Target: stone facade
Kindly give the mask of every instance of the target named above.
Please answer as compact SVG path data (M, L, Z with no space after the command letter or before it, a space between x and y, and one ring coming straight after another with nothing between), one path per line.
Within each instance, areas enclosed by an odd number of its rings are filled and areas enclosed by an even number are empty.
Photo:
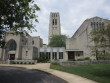
M101 26L105 26L109 24L110 24L110 20L105 19L98 17L92 17L94 18L87 19L84 21L72 37L67 39L66 42L66 48L62 47L48 47L47 45L43 45L42 38L41 40L40 36L35 37L31 37L30 35L26 33L27 34L19 34L17 35L13 33L15 32L10 32L6 33L5 39L6 43L5 48L3 49L0 48L0 58L5 61L9 59L14 60L30 60L41 57L44 54L42 53L46 53L47 54L49 59L52 61L56 60L61 61L66 61L72 59L72 60L83 59L88 57L92 59L96 59L96 57L95 56L91 56L90 52L90 48L89 50L88 46L93 46L96 44L93 42L91 42L90 37L90 33L92 29L97 28ZM50 38L54 35L60 35L61 33L60 21L60 17L59 13L50 13L49 31L49 35L48 38L50 42Z
M48 41L50 41L50 38L54 35L60 35L61 34L60 21L60 14L58 13L52 13L54 12L50 13L50 17L49 26L49 34Z
M63 47L43 47L41 48L40 49L40 57L43 56L44 52L47 56L49 60L50 58L50 61L56 61L54 60L61 61L65 61L66 60L67 62L68 58L68 57L64 55L66 55L65 48Z
M27 33L23 34L16 34L13 32L9 32L7 33L6 34L5 38L6 44L4 49L1 49L0 47L0 56L1 54L0 58L5 61L9 59L10 60L31 60L39 57L39 52L40 48L42 45L42 40L39 36L37 37L32 37L28 34Z
M105 19L98 17L93 17L95 18L86 19L78 29L72 37L67 39L66 42L66 48L68 51L66 52L72 51L73 52L77 52L78 54L79 50L81 52L82 50L83 56L83 57L82 56L82 55L79 55L79 58L87 58L85 57L90 57L91 59L95 59L95 57L93 56L91 56L90 50L88 46L94 46L95 45L94 42L91 42L90 37L90 33L92 29L102 27L100 26L105 26L109 24L110 24L110 20ZM74 54L73 54L73 56L78 56Z

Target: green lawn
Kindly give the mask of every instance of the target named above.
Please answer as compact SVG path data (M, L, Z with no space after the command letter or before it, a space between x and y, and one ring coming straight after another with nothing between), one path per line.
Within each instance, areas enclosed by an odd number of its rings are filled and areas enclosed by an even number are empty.
M100 64L88 65L84 65L80 66L82 65L78 66L61 66L57 64L51 64L50 68L53 69L54 69L66 72L71 73L82 76L83 77L96 81L100 83L110 83L110 64Z

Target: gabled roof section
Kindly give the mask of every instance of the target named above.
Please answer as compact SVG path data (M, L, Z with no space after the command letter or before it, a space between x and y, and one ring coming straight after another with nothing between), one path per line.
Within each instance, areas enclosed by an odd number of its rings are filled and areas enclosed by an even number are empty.
M90 22L98 22L100 20L102 23L104 21L108 23L109 24L110 24L110 20L108 19L106 19L96 16L85 20L77 30L72 37L73 38L77 37L76 36L79 32L82 27L85 27L85 29L88 27L84 26L86 24Z

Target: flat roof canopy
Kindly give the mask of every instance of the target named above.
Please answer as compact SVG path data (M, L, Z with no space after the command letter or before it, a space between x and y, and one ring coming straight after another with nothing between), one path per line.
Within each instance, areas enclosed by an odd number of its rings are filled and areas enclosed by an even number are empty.
M77 51L81 52L83 50L75 49L68 49L64 50L68 52L69 51Z

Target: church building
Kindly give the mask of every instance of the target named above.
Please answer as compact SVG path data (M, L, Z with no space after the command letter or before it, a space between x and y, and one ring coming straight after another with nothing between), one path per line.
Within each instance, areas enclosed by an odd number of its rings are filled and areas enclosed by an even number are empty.
M96 57L95 56L91 56L91 52L88 46L93 45L94 47L95 43L93 42L91 42L90 35L91 30L95 28L98 28L104 26L108 26L106 25L110 24L110 20L101 18L99 17L92 17L94 18L87 19L84 21L71 38L67 38L66 43L66 48L64 47L53 47L43 46L43 41L40 37L40 36L33 37L28 34L29 33L21 34L17 34L17 35L13 32L7 32L5 36L5 38L6 44L4 49L0 48L0 59L5 60L3 61L10 60L32 60L38 58L42 56L44 52L48 55L48 59L50 59L50 61L54 60L65 61L72 60L83 59L89 57L91 59L96 59ZM51 12L50 15L49 25L48 42L50 42L51 37L54 35L61 35L61 29L60 18L60 14L57 12Z
M7 32L5 36L5 38L6 44L4 49L1 49L0 47L0 58L5 61L10 60L31 60L35 59L39 57L39 51L41 46L42 48L43 43L41 38L40 37L40 36L35 37L31 37L28 33L22 34L15 34L15 32L11 31L9 32Z
M68 59L81 59L85 58L96 59L96 57L91 55L91 52L89 46L95 46L95 42L92 41L91 43L90 34L91 30L100 28L104 26L108 26L106 25L110 24L110 20L101 18L99 17L92 17L94 18L87 19L85 20L74 34L72 37L67 39L66 42L66 50L68 57Z

